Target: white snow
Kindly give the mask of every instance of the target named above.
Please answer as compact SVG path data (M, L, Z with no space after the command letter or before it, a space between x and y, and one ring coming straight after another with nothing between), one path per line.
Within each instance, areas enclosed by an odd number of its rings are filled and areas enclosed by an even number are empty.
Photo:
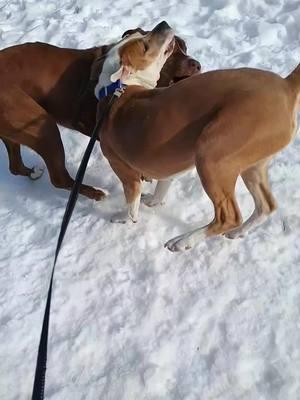
M80 196L57 266L52 307L46 394L49 400L295 400L300 399L300 185L300 139L296 141L275 158L271 170L271 181L280 209L269 221L246 238L233 241L219 238L205 242L190 252L175 255L163 248L164 242L187 229L189 224L207 223L212 215L212 207L200 184L195 171L177 179L170 189L165 206L153 210L143 206L138 224L118 225L109 223L111 215L123 207L123 198L121 185L96 147L84 181L109 191L111 196L99 204ZM64 46L80 48L109 43L131 27L150 28L164 18L187 42L190 54L199 59L205 70L228 67L249 66L263 68L285 75L300 61L300 0L187 0L183 1L97 0L0 0L0 47L37 40ZM0 398L4 400L30 399L39 338L55 244L68 193L52 187L46 172L40 180L34 181L9 174L6 150L0 144ZM68 168L74 177L87 142L83 136L62 129ZM245 216L250 215L253 203L240 181L238 187L239 201ZM28 149L23 150L26 165L44 164L40 158ZM154 185L146 184L146 191L153 190Z

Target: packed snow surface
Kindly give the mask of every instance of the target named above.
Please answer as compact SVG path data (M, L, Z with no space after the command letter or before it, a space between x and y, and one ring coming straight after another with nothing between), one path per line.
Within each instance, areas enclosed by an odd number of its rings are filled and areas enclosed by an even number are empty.
M165 205L154 210L142 206L139 223L120 225L110 223L110 216L124 205L122 187L96 146L84 180L88 183L106 189L110 194L105 201L97 203L83 197L79 198L57 266L51 318L46 395L51 400L300 400L300 139L296 138L295 142L277 156L272 163L270 172L273 191L280 209L267 223L245 238L231 241L222 237L204 242L189 252L173 254L162 247L165 241L187 230L190 224L206 224L212 217L212 206L201 186L195 170L178 178L172 186ZM186 40L190 54L200 61L204 70L248 66L271 70L284 76L300 62L300 0L185 0L181 1L95 0L0 0L0 48L29 41L42 41L66 47L83 48L110 43L131 27L151 28L163 18ZM40 332L56 239L68 196L66 191L55 189L50 183L47 173L38 181L10 175L6 152L1 142L0 154L0 398L4 400L30 399ZM87 137L62 128L68 168L74 177L87 143ZM238 182L238 200L245 216L251 214L253 203L243 184ZM33 151L22 149L27 166L44 164ZM152 191L155 185L145 184L145 191Z

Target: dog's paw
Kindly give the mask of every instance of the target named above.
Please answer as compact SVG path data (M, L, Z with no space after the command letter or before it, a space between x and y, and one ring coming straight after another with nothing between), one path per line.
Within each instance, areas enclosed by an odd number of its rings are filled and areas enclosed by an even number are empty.
M124 224L130 221L134 223L135 223L138 221L133 219L129 216L127 211L124 211L117 213L111 217L110 221L113 223L117 223Z
M166 248L172 252L180 252L188 250L192 248L192 246L188 239L188 238L183 235L181 235L172 239L165 243L164 247Z
M34 166L31 170L30 175L29 173L29 178L32 180L36 180L40 178L43 174L44 172L44 168L42 167Z
M166 243L164 247L168 248L170 251L175 252L180 252L192 249L207 238L207 227L205 226L200 228L199 228L178 236L172 239L167 242Z
M106 193L99 189L96 189L93 187L85 185L83 185L82 184L80 193L85 196L91 199L96 201L100 201L104 199L106 197Z
M106 192L105 194L102 190L96 189L94 189L93 192L93 196L92 198L96 201L100 201L104 199L106 196Z
M155 196L149 193L143 193L141 196L141 202L147 206L149 207L153 207L161 205L165 204L164 203L155 198Z

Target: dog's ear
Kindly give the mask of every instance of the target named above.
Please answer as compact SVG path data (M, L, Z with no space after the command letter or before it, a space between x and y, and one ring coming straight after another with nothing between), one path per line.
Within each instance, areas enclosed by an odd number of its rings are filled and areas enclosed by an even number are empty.
M181 38L177 36L175 36L175 40L176 46L177 47L184 53L186 54L187 52L187 47L185 41Z
M138 27L139 28L133 29L128 30L123 33L122 38L126 37L127 35L131 35L137 32L143 34L141 35L146 35L148 32Z
M115 82L118 80L124 81L124 80L130 75L131 69L129 66L125 65L121 65L121 66L117 71L113 73L110 77L111 82Z

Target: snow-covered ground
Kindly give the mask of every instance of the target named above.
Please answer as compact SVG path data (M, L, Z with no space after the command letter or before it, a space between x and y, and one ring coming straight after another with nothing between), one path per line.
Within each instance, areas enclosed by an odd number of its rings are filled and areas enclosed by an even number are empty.
M210 221L212 207L193 171L175 181L165 206L155 210L142 207L139 224L117 225L109 223L110 216L124 202L121 186L96 147L84 181L108 190L111 196L99 204L80 196L57 266L51 321L49 357L46 391L48 400L296 400L300 398L300 149L298 138L272 162L271 181L280 209L269 222L245 239L233 241L219 238L205 242L190 252L173 254L163 248L164 241L187 229L188 224ZM186 0L182 1L96 0L0 0L0 47L37 40L70 47L81 48L107 43L120 36L124 30L138 26L149 28L164 18L187 42L190 54L199 59L204 69L245 66L261 67L285 75L300 61L300 0ZM9 174L6 151L0 144L0 398L4 400L30 399L38 344L55 244L68 193L51 187L47 173L37 182ZM62 129L69 170L74 176L87 142L83 136ZM250 213L254 204L240 181L238 187L239 202L246 217ZM42 163L38 156L25 148L23 154L27 165ZM154 188L148 183L146 192Z

